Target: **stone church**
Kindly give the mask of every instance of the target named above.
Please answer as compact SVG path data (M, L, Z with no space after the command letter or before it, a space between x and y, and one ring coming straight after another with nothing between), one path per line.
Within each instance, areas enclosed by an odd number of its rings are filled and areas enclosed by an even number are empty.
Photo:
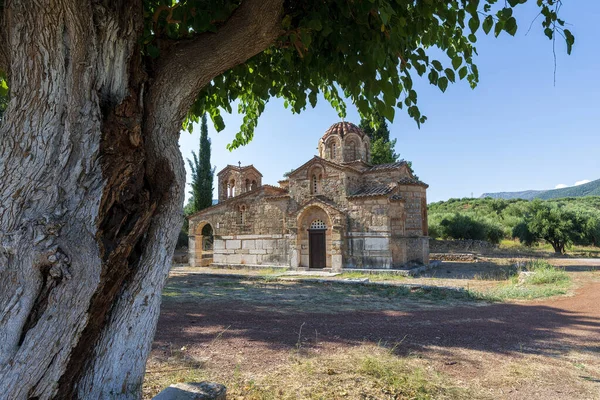
M336 272L345 269L391 269L413 264L427 264L429 260L426 190L428 185L415 178L405 161L379 165L370 165L370 139L357 125L341 121L331 126L319 140L318 147L319 154L294 170L276 186L262 184L262 175L253 165L243 166L229 165L218 173L218 203L189 217L189 258L191 266L286 266L293 269L326 268Z

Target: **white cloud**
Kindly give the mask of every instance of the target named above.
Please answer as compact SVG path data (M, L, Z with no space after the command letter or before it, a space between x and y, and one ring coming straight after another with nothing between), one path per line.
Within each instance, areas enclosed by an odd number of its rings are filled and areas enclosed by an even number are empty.
M563 184L559 184L555 186L555 189L559 189L568 187L567 185Z
M590 180L584 180L586 179L579 181L575 182L574 186L575 185L576 186L584 184L591 182Z

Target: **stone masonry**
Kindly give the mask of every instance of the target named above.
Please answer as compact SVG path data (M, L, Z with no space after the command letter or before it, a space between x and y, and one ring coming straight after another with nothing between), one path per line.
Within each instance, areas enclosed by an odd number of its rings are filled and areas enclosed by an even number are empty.
M416 179L405 161L381 165L370 165L370 138L356 125L341 121L329 128L317 145L319 154L295 170L277 186L262 184L262 174L253 166L228 166L218 173L219 203L191 216L189 220L190 244L190 265L195 266L217 265L228 266L284 266L296 269L317 268L330 268L334 271L357 268L390 269L412 264L429 264L429 246L427 225L426 184Z

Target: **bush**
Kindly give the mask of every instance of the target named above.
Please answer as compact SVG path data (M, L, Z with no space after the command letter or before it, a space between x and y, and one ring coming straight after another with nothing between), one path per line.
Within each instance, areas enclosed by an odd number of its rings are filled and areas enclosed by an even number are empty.
M526 283L536 285L548 284L563 283L569 282L570 278L567 273L563 270L554 266L543 260L532 260L525 265L525 269L535 273L526 279Z
M455 213L455 214L446 215L439 223L433 222L430 226L430 236L436 238L444 238L470 240L477 240L488 241L495 244L499 243L505 234L502 226L490 220L476 219L464 214Z

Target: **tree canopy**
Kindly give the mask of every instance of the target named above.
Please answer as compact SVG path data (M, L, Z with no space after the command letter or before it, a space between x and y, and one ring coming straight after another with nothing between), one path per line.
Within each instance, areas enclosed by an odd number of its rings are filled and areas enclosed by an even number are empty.
M400 155L395 153L395 149L396 139L390 140L390 133L385 118L379 114L377 114L375 124L364 118L360 122L360 128L370 137L371 163L374 164L382 164L395 162L399 159Z
M475 88L480 78L475 62L477 33L500 35L503 31L512 36L517 32L517 21L512 10L528 0L453 0L449 1L377 0L351 2L344 0L303 0L299 1L285 1L280 34L274 45L243 63L218 76L200 92L183 125L189 130L205 111L209 112L217 131L224 128L221 110L232 112L232 104L237 101L238 111L245 116L240 131L228 147L235 148L251 140L259 117L270 97L282 98L286 107L298 114L309 105L315 107L320 93L343 118L346 113L345 97L355 104L362 117L371 119L376 112L392 122L397 109L404 109L419 125L427 120L418 107L418 98L413 86L414 76L426 76L430 83L444 92L450 83L465 79ZM182 1L170 6L161 0L151 0L144 3L147 17L144 42L146 55L159 58L165 42L188 39L204 32L216 32L242 2L238 0ZM541 24L548 38L564 37L569 54L575 39L559 16L562 0L537 0L541 15ZM445 55L442 60L432 59L429 50L433 48L439 48Z

